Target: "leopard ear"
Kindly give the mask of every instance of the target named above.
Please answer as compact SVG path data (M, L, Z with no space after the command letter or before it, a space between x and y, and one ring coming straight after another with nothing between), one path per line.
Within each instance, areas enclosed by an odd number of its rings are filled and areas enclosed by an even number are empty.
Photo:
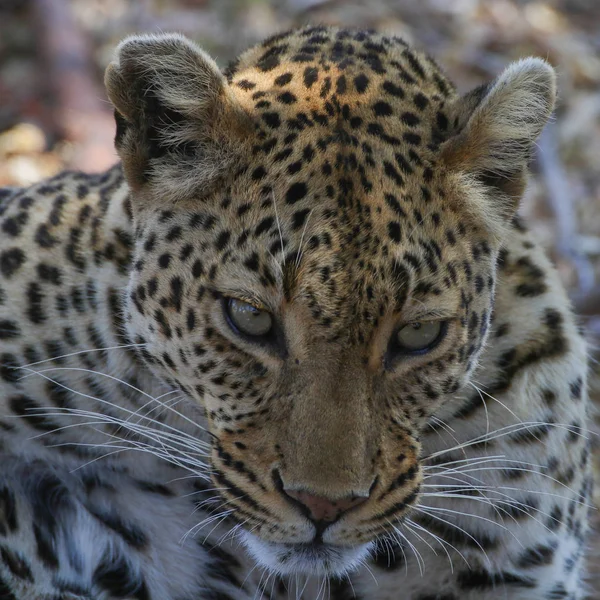
M134 190L147 186L159 197L175 199L206 194L213 188L216 181L234 167L239 155L239 148L250 126L249 119L235 99L226 80L213 60L191 41L177 33L152 36L133 36L126 39L118 46L114 61L106 68L105 83L109 97L114 106L117 129L115 144L122 161L128 182Z
M502 212L506 215L512 215L522 195L526 182L527 167L534 144L551 114L554 107L556 92L556 79L554 71L548 63L538 58L527 58L511 64L493 83L479 87L457 100L449 109L454 134L442 145L442 158L446 165L452 169L468 173L485 186L493 188L504 198Z

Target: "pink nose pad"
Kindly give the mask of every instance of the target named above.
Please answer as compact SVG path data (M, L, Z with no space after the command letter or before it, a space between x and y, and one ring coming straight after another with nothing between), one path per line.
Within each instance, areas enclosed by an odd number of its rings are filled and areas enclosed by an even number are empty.
M367 497L354 497L344 498L336 501L332 501L325 497L314 495L304 491L285 490L286 494L307 508L312 520L317 521L332 522L336 520L345 512L365 502Z

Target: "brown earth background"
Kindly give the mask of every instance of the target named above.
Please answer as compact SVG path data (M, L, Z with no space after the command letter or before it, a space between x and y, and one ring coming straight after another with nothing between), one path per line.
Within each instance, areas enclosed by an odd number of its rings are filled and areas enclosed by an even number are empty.
M223 66L240 51L267 35L304 23L320 23L376 29L401 36L435 56L463 91L497 75L509 61L528 55L542 56L556 67L559 79L559 100L555 118L540 138L528 192L520 210L548 248L589 335L591 366L592 423L597 472L600 466L600 419L596 411L600 403L600 370L597 363L600 335L600 0L549 0L544 2L520 0L21 0L0 0L0 185L26 185L70 167L99 172L117 160L112 144L113 126L111 111L102 87L102 74L117 42L129 33L153 31L179 31L193 38ZM593 511L596 532L591 535L590 577L597 592L590 597L600 599L600 511ZM600 506L598 490L594 500Z

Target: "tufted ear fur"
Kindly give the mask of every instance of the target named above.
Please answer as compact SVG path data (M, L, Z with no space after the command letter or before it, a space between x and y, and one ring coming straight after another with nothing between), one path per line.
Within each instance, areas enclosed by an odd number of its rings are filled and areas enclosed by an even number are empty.
M131 186L135 190L147 185L157 197L174 200L208 193L219 179L236 164L240 144L250 126L248 118L235 100L224 77L215 62L195 44L177 33L152 36L133 36L124 40L118 47L114 61L106 68L105 83L109 97L114 106L117 129L115 144L124 166L125 173Z
M442 145L442 158L449 167L472 175L481 183L499 190L506 201L501 211L506 215L512 215L522 195L526 182L526 170L534 144L553 110L556 92L555 73L549 64L538 58L527 58L512 64L492 83L480 87L460 98L450 107L450 121L454 126L454 135Z

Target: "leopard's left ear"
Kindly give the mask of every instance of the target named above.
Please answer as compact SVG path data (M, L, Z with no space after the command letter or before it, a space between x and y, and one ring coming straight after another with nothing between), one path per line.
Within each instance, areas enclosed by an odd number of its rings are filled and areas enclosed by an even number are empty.
M449 108L449 116L455 134L442 145L442 159L449 168L470 174L483 184L501 192L506 204L501 211L507 215L514 212L522 195L526 182L527 166L536 140L553 111L556 93L556 76L551 66L540 58L527 58L512 64L492 83L477 88L454 102Z
M192 196L197 197L209 192L222 175L234 168L242 145L252 127L248 116L237 102L225 78L214 61L193 42L178 34L132 36L124 40L117 48L113 62L106 68L105 83L109 97L114 106L117 129L115 144L122 161L129 184L135 190L145 188L162 200L175 200Z

